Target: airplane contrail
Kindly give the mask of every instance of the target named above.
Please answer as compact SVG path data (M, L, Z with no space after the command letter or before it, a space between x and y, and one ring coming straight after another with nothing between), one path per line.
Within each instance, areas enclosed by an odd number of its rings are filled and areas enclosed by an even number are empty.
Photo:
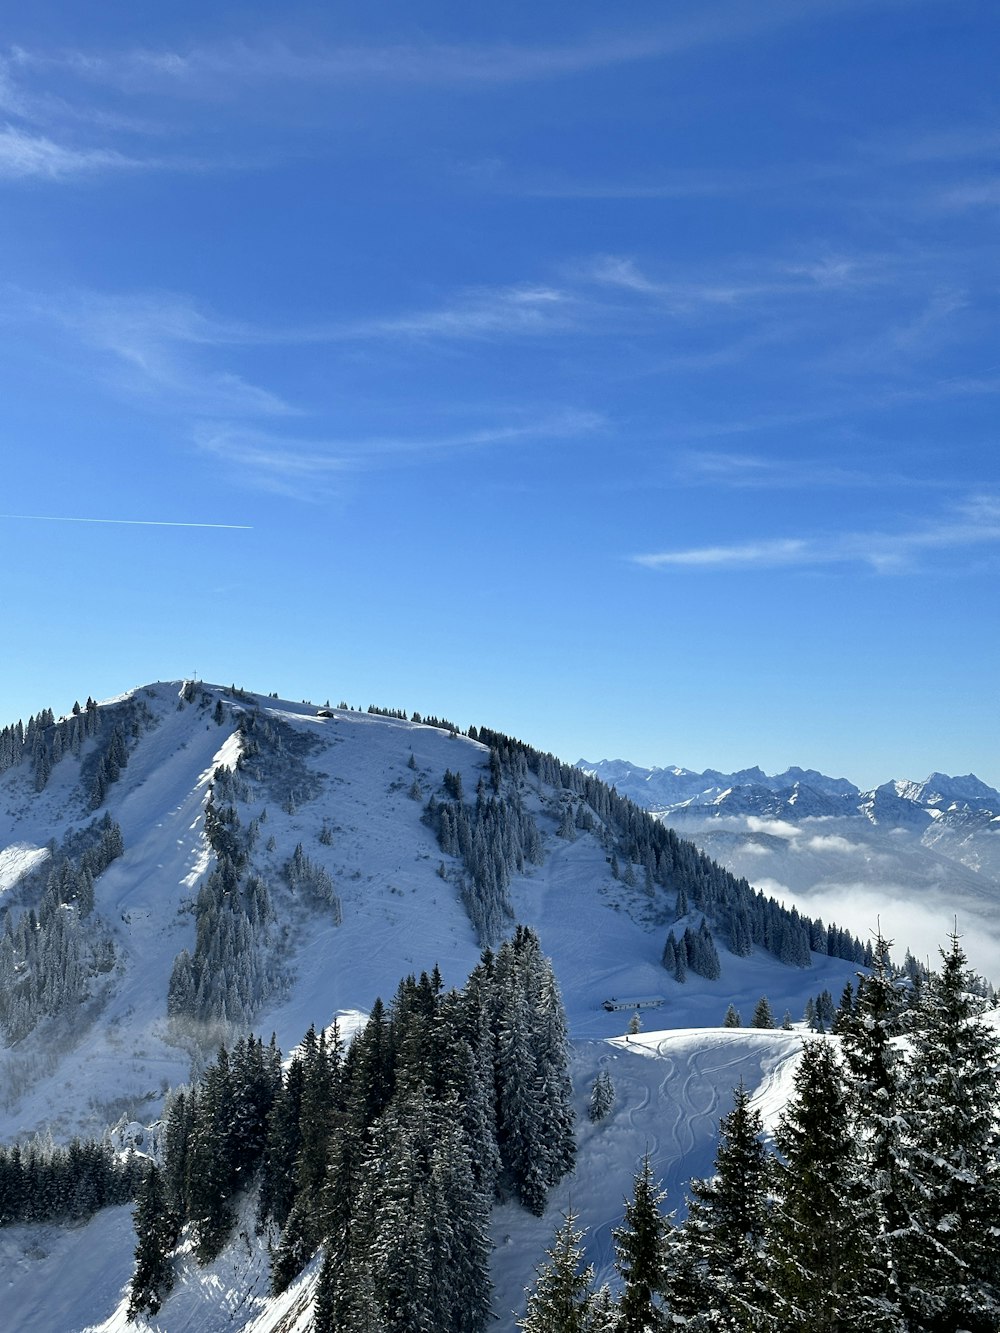
M144 520L66 516L0 514L0 520L22 520L123 525L198 528L236 530L253 530L251 525L155 520Z

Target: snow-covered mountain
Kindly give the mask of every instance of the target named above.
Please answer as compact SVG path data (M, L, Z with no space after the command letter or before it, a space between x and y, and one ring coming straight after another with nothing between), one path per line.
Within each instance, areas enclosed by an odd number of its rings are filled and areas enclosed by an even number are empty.
M47 712L0 735L0 1141L102 1134L112 1124L150 1150L165 1097L209 1059L213 1040L251 1030L291 1051L311 1024L352 1032L379 996L390 999L401 976L439 966L446 985L461 986L488 944L523 922L535 928L554 966L568 1015L579 1120L578 1173L554 1189L545 1218L506 1204L494 1211L494 1310L507 1330L557 1215L570 1199L589 1230L589 1254L603 1277L611 1272L611 1236L636 1164L646 1148L677 1204L689 1177L710 1169L716 1124L741 1077L771 1121L782 1104L800 1044L798 1033L721 1028L729 1003L749 1014L760 995L798 1020L808 999L827 989L836 996L857 968L850 940L752 895L667 832L573 768L486 731L462 735L445 722L301 703L191 682L154 684L57 719ZM129 1212L118 1208L73 1231L37 1226L0 1229L10 1326L45 1333L123 1329L133 1244ZM250 1227L207 1269L186 1260L181 1283L149 1326L167 1332L306 1327L312 1269L279 1301L268 1299L265 1244ZM699 929L714 938L719 969L691 967L683 984L661 965L667 932L697 942ZM778 778L660 771L690 798L747 787L781 796ZM852 799L850 785L790 769L788 804ZM583 1115L595 1075L610 1069L617 1092L614 1112L598 1125ZM632 1009L606 1010L610 998L659 998L662 1006L643 1015L646 1035L622 1036Z
M771 777L757 767L726 774L710 768L701 773L679 767L641 768L622 760L580 761L580 770L598 777L651 812L715 817L749 813L771 814L780 806L800 818L822 815L862 815L875 824L891 827L926 823L932 819L972 813L1000 815L1000 793L972 774L957 778L935 772L922 782L895 779L867 792L850 781L794 766Z
M688 838L730 871L810 912L834 915L858 932L873 928L878 915L898 941L923 957L957 914L975 964L992 977L1000 973L1000 932L995 911L1000 901L1000 793L973 775L954 777L935 772L922 782L895 779L865 792L849 781L794 767L771 778L756 768L726 775L711 769L699 774L677 767L645 769L620 761L580 762L581 770L602 778Z
M580 759L577 766L614 787L622 794L651 811L670 811L681 808L715 807L718 813L724 813L727 799L745 803L751 799L746 793L755 792L757 800L766 801L769 794L788 801L797 790L831 798L839 812L846 812L851 801L860 797L859 789L845 778L831 778L817 771L792 767L781 774L770 776L757 767L726 774L711 768L700 773L680 767L642 768L621 760L591 761Z

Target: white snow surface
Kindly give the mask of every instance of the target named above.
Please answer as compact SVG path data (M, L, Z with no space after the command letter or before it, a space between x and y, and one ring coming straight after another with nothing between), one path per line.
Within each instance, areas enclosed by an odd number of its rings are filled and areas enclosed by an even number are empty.
M164 1002L173 959L195 939L191 903L211 858L203 833L203 809L213 771L239 757L234 711L259 706L314 742L304 761L317 782L315 793L286 808L270 797L239 807L243 825L267 807L253 866L274 887L297 843L332 875L344 907L341 927L316 912L288 908L290 986L260 1011L253 1029L290 1052L311 1024L325 1028L335 1019L349 1036L379 994L388 1002L401 975L440 966L446 984L461 986L481 953L454 885L436 873L444 858L408 790L416 776L426 798L439 788L445 768L461 772L468 800L489 758L483 745L419 724L343 710L319 719L315 707L203 686L203 703L178 705L179 681L137 690L157 716L108 794L108 807L123 829L125 852L96 882L96 911L113 926L119 961L106 997L64 1050L48 1056L32 1036L0 1056L0 1140L11 1141L42 1129L63 1140L75 1133L98 1134L118 1120L154 1123L168 1088L189 1078L188 1057L167 1039ZM772 1127L785 1101L803 1033L718 1027L731 1001L748 1020L759 995L767 994L774 1012L800 1018L805 1000L828 988L837 999L854 965L817 956L811 969L788 969L760 952L741 960L721 949L722 977L677 984L659 965L668 918L649 922L646 895L612 878L604 851L591 836L559 840L549 791L528 798L545 840L545 860L511 885L517 919L533 926L555 966L570 1022L580 1145L577 1171L554 1191L543 1219L508 1204L494 1211L494 1305L499 1333L508 1333L561 1212L571 1205L588 1231L588 1256L602 1281L613 1277L611 1229L618 1224L634 1172L647 1149L675 1207L683 1208L687 1180L711 1173L719 1118L732 1107L731 1090L742 1080ZM134 1242L129 1209L112 1209L77 1228L17 1227L0 1230L0 1283L4 1326L20 1333L123 1333ZM162 1333L297 1333L308 1328L312 1270L278 1300L267 1299L267 1255L245 1222L231 1245L205 1270L183 1257L177 1286L148 1327ZM66 756L41 795L34 794L26 765L0 776L0 873L91 820L79 795L79 761ZM642 1017L659 1029L625 1038L629 1014L604 1012L601 1000L612 995L664 994L664 1007ZM602 1068L611 1072L617 1097L609 1117L595 1125L585 1115L593 1080ZM212 720L216 699L223 699L225 725ZM319 841L325 824L333 843Z
M15 884L22 876L45 860L50 855L46 847L36 847L26 843L14 843L0 850L0 895Z

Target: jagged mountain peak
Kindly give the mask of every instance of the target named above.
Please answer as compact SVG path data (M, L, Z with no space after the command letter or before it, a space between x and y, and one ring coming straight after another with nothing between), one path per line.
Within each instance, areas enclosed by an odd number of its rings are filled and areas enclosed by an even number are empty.
M995 810L1000 804L1000 794L972 773L962 776L952 776L934 771L920 783L907 780L898 781L894 784L899 795L922 805L939 807L968 805L973 808L981 808L990 804Z

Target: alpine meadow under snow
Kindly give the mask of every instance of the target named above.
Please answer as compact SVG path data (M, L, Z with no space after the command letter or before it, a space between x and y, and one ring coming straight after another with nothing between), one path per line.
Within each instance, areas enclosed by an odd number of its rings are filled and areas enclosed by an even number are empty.
M232 688L176 680L5 728L0 740L0 1243L7 1325L40 1333L345 1329L636 1329L687 1328L995 1328L995 1273L980 1250L997 1216L995 1043L967 989L993 997L951 946L940 977L889 969L881 940L785 905L725 870L602 780L494 731L392 710L289 702ZM728 1218L735 1159L758 1214ZM655 1279L645 1307L637 1294L651 1252ZM728 1243L728 1286L709 1281ZM568 1291L567 1323L545 1322ZM907 1105L898 1104L900 1061L907 1061Z

